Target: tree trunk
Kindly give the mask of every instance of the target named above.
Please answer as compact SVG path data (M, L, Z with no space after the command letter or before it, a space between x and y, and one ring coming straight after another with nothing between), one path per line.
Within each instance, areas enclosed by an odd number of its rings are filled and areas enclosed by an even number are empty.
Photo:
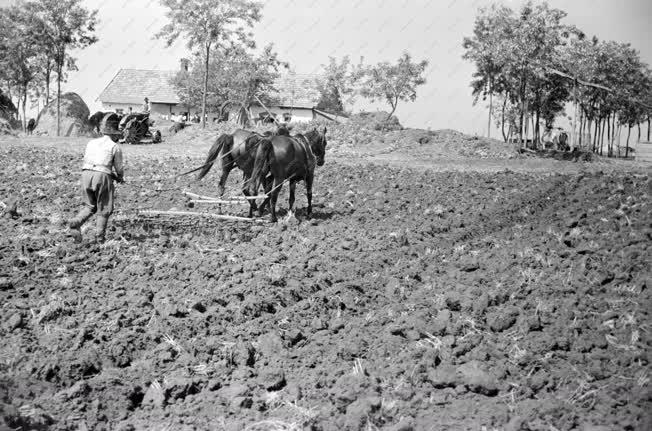
M597 140L598 136L599 122L597 118L596 118L594 122L595 122L594 129L593 143L592 148L592 152L595 153L597 149Z
M61 56L61 63L57 63L57 108L56 112L57 124L57 137L60 136L60 110L61 88L61 75L63 64L62 65L63 60L63 56Z
M537 148L539 148L539 110L537 107L536 117L536 121L534 124L533 130L534 136L534 141ZM532 120L533 121L535 121L533 115Z
M50 81L52 68L49 59L48 62L46 69L45 80L45 88L46 92L45 97L45 106L47 106L49 102Z
M27 133L27 124L26 111L27 91L27 85L26 83L23 87L23 96L22 94L23 99L22 104L23 104L22 108L23 114L23 131Z
M606 117L603 117L601 127L601 136L600 149L600 153L601 157L603 155L604 145L605 126L607 122L607 121Z
M504 102L502 108L501 128L502 135L505 142L508 142L507 137L505 133L505 126L504 128L505 122L505 108L506 110L507 97L505 97Z
M584 118L583 111L580 111L579 132L579 137L578 137L576 146L580 148L581 148L582 142L582 138L585 120ZM571 149L575 149L575 144L571 141Z
M525 92L526 84L526 80L523 72L521 78L522 81L520 91L521 110L520 114L519 133L519 141L522 148L526 148L525 142L523 139L523 133L525 124L524 123L526 107Z
M647 121L648 126L647 133L647 140L649 143L650 139L650 128L651 120L650 116L648 116Z
M19 87L17 98L15 103L14 104L14 105L16 109L15 115L17 121L20 121L21 101L22 100L21 96L20 89ZM13 104L13 99L12 102Z
M390 105L392 108L391 112L389 114L385 120L384 123L387 123L391 118L395 111L397 107L398 99L396 96L393 102L393 104L390 100Z
M201 122L202 128L206 128L206 102L208 81L209 67L210 41L206 41L206 49L204 77L202 99L202 113Z
M397 107L398 99L398 97L395 97L393 104L390 100L390 105L392 108L392 110L384 121L381 127L383 128L380 130L384 131L386 125L391 118L395 111Z
M626 145L625 158L629 157L628 156L629 148L629 142L631 131L631 125L628 124L628 132L627 136Z
M577 134L577 112L578 108L577 91L577 79L574 79L573 96L573 114L571 126L571 146L573 149L578 145Z
M641 138L641 132L640 123L641 122L637 123L638 132L637 143L638 144L640 142Z
M493 97L492 90L491 81L490 79L489 88L489 110L488 121L487 138L490 138L491 125L491 121L493 104Z
M529 114L527 110L527 106L528 104L526 100L526 111L524 115L524 136L525 146L527 149L527 143L529 132L529 122L530 124Z
M616 141L616 114L614 111L614 113L611 117L611 138L609 141L609 156L612 157L614 156L614 144Z
M607 156L610 157L612 152L612 139L613 135L612 120L612 114L607 115L607 148L608 152Z

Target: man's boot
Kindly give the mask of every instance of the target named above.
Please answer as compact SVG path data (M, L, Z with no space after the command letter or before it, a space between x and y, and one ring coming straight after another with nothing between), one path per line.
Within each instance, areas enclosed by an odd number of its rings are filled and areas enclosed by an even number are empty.
M73 218L67 221L67 226L70 230L68 234L70 236L73 238L74 242L79 243L82 241L82 237L80 227L93 215L93 209L85 207Z
M67 224L70 229L79 230L82 225L93 215L94 211L90 208L84 207L75 217L69 220Z
M105 233L109 218L101 215L97 217L96 226L96 242L99 243L103 243L105 239Z

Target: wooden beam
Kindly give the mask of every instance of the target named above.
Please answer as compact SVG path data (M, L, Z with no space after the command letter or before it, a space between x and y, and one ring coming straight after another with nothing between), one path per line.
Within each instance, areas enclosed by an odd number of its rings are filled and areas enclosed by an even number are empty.
M202 212L182 211L171 211L149 210L139 210L136 212L140 215L151 216L179 216L184 217L189 216L198 217L202 217L218 219L231 221L262 222L264 220L258 219L245 217L233 216L218 214Z
M240 204L244 204L247 202L243 200L230 200L208 199L191 199L190 202L197 204L223 204L227 205Z
M280 124L277 119L273 116L271 112L263 103L258 97L257 95L254 95L255 98L258 102L268 113L270 117L274 120L278 127Z
M183 195L184 193L185 195L195 199L210 200L218 200L221 198L201 195L193 193L187 191L183 191Z

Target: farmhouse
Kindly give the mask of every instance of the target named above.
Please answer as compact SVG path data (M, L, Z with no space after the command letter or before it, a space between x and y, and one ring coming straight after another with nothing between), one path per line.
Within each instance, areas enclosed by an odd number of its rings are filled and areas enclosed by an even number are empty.
M345 118L316 108L320 98L320 93L318 89L317 82L319 75L309 74L302 74L289 73L280 76L273 85L278 91L275 103L265 107L258 105L251 106L251 115L254 120L268 116L267 110L272 113L279 122L305 122L320 118L326 119L332 121L340 121Z
M151 104L151 112L160 116L176 114L180 114L188 108L180 102L171 81L177 72L173 70L165 71L158 70L120 69L116 75L98 97L104 111L127 112L130 108L134 111L141 111L145 96L149 99ZM290 73L280 76L273 86L279 91L274 97L275 101L264 107L257 104L251 107L249 115L253 122L259 121L269 116L268 109L279 122L304 122L319 118L334 121L342 121L343 117L316 108L320 97L320 93L317 87L318 75ZM208 120L214 122L217 118L217 114L208 113ZM196 107L191 107L192 113L200 110Z
M102 105L102 111L114 111L120 113L128 112L130 107L134 112L141 112L145 96L150 100L152 114L169 115L175 112L180 101L171 82L177 71L148 70L136 69L120 69L111 81L101 93L98 98Z

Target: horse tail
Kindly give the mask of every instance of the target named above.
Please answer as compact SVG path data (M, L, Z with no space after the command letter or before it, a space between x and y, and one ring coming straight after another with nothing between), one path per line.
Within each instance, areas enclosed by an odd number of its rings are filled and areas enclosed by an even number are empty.
M214 163L223 148L227 148L233 145L233 135L223 134L219 136L209 151L206 161L196 179L200 180L207 175Z
M253 186L251 190L252 194L256 194L260 184L266 176L269 170L270 163L272 163L275 158L273 145L271 140L264 138L260 140L256 153L253 171L251 176L252 186Z

